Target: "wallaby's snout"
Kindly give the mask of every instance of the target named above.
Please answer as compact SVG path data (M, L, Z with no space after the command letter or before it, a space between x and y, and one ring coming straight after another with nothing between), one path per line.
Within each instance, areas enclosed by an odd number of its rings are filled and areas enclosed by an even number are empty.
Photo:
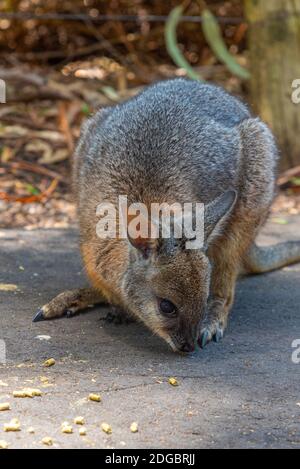
M198 341L199 337L200 327L200 322L196 318L192 321L186 321L183 316L178 322L178 327L171 332L170 331L170 336L172 347L175 352L190 353L194 352L197 346ZM194 315L191 313L187 316L186 312L185 315L191 319Z
M182 352L186 353L190 353L194 352L195 348L195 347L194 343L187 342L183 344L180 350Z

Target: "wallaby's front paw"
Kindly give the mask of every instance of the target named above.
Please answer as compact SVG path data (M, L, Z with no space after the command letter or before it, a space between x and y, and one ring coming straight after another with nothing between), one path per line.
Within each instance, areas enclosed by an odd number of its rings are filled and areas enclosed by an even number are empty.
M79 308L75 308L75 307L68 309L57 307L52 307L49 303L38 310L33 319L33 322L37 322L41 321L48 320L65 316L65 317L70 318L72 317L78 312Z
M68 317L72 317L80 311L103 301L103 298L100 293L90 288L77 288L79 289L65 291L57 296L51 301L40 309L38 311L34 317L33 322L57 318L64 316Z
M207 314L201 325L199 337L198 344L202 349L212 341L217 343L221 341L224 335L227 324L229 311L227 299L219 298L213 298L208 302Z
M212 321L211 323L207 322L202 326L199 337L198 342L199 345L202 349L212 341L212 340L217 343L221 341L224 335L224 331L225 329L224 324L223 324L219 321Z
M61 317L65 316L67 317L71 317L77 313L81 309L79 300L78 302L68 291L59 295L47 304L40 308L34 317L32 322L37 322Z

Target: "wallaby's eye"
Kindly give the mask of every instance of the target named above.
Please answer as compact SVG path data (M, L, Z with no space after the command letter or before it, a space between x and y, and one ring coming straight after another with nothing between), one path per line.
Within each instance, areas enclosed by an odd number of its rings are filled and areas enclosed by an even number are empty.
M159 306L161 313L165 315L166 316L176 316L177 312L175 305L170 301L166 299L161 299L159 302Z

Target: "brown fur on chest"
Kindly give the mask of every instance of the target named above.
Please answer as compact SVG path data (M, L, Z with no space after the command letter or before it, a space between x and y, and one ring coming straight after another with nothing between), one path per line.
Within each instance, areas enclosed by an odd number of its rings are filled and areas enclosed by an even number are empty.
M105 248L100 249L95 248L92 244L86 243L88 244L82 243L81 249L84 265L88 276L94 287L103 294L109 303L118 305L122 304L121 293L121 281L124 271L124 267L126 263L127 253L122 243L117 244L115 240L105 242Z

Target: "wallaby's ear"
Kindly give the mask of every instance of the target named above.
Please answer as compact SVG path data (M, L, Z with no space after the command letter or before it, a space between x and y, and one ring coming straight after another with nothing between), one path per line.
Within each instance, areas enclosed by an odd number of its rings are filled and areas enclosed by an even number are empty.
M158 240L151 237L151 233L154 233L151 220L148 216L147 210L144 206L144 209L139 207L138 210L141 212L137 215L128 213L127 215L128 223L127 236L130 243L137 251L138 254L141 254L144 259L147 259L153 254L157 251L158 245Z
M205 206L204 213L204 231L205 245L208 246L218 235L222 230L222 226L226 219L230 214L236 202L237 198L237 192L234 190L228 190L221 195Z

